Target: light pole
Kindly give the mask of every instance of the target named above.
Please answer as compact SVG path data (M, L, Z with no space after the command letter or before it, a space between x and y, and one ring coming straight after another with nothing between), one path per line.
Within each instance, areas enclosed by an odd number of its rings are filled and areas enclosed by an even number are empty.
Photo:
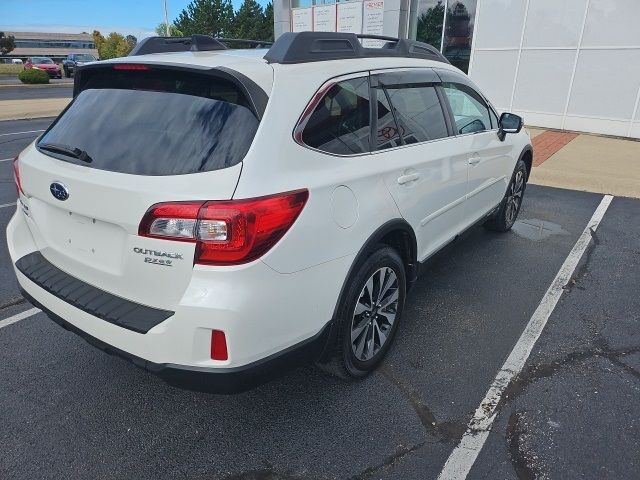
M167 0L164 0L164 6L165 26L165 32L167 37L171 36L170 35L170 31L168 17Z

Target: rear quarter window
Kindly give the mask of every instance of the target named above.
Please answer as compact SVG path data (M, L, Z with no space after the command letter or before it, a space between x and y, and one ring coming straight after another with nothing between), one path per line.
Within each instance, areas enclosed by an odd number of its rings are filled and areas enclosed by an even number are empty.
M302 142L308 146L329 153L343 155L349 155L369 153L370 125L369 84L368 76L342 81L333 86L319 102L306 122L302 132Z
M98 169L138 175L178 175L210 171L230 167L242 161L254 138L259 121L242 90L233 82L210 75L171 70L123 71L101 69L83 85L83 89L68 108L39 140L38 145L51 144L84 151L91 159L90 163L57 153L41 150L45 154L67 161Z

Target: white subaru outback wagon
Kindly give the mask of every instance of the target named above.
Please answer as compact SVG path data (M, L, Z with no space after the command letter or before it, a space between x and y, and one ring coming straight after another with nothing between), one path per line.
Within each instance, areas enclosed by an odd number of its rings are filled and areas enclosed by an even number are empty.
M13 161L19 197L18 208L7 229L9 250L23 295L59 324L107 352L119 355L179 386L213 392L232 393L250 388L304 362L315 362L342 376L361 377L374 370L391 346L403 312L406 296L423 262L465 230L479 223L497 231L509 231L518 215L532 163L532 149L520 117L507 113L499 115L478 88L431 46L409 40L374 37L381 47L362 46L360 35L306 32L284 34L268 49L228 49L223 42L204 35L178 39L154 37L141 42L130 57L80 66L75 79L73 101L41 136Z

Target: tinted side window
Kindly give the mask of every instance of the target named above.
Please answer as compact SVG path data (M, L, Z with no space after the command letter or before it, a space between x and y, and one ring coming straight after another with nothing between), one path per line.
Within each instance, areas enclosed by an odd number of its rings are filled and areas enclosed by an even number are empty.
M410 144L428 141L448 136L444 113L435 89L431 86L408 87L392 88L387 89L388 94L395 111L402 135L405 143Z
M471 88L465 85L454 83L443 83L442 87L449 101L455 120L455 128L458 134L465 134L483 131L487 130L491 130L492 126L489 109L480 95Z
M343 155L364 153L369 152L370 120L369 93L368 76L344 81L334 85L319 103L309 118L302 132L302 141L309 146L326 152Z
M400 134L402 133L397 125L390 105L384 90L380 88L377 91L377 118L376 147L377 151L395 147L402 144Z

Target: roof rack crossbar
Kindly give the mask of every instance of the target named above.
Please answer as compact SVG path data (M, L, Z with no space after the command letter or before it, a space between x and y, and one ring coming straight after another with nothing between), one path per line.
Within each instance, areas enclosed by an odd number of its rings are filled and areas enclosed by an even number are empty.
M203 51L226 50L226 46L218 40L208 35L193 35L190 37L167 37L157 36L145 38L135 46L128 56L143 55L158 53L193 51Z
M283 34L277 39L264 57L270 63L290 64L343 59L385 57L421 58L446 63L450 63L442 53L432 46L425 43L399 38L375 35L359 35L351 33L319 32L288 32ZM380 48L365 47L360 43L361 39L379 40L387 42Z
M227 44L245 44L253 47L254 48L262 48L271 47L274 42L270 41L266 41L249 39L231 38L227 38L215 37L215 39L224 44L228 46Z
M386 41L395 42L397 43L400 39L396 37L378 35L370 34L356 34L357 39L366 39L381 40Z

